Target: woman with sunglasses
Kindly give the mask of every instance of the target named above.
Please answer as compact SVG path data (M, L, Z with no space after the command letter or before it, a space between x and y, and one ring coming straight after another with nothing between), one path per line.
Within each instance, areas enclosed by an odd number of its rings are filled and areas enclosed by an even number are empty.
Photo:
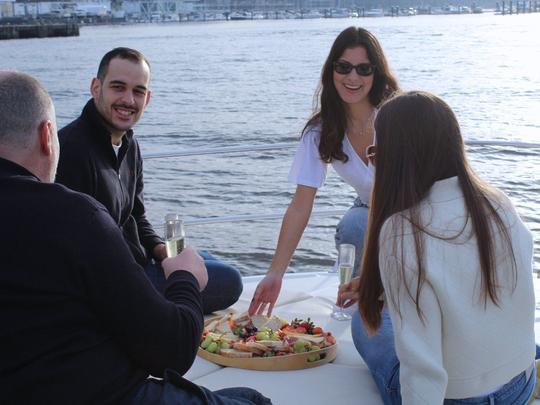
M357 196L353 206L338 224L335 237L337 246L343 243L354 244L356 248L356 269L362 253L363 237L367 222L367 208L372 184L373 172L365 153L366 147L373 143L373 121L377 107L399 88L397 82L391 73L386 59L378 40L366 29L350 27L340 33L334 42L322 70L321 82L317 91L319 106L305 126L289 175L289 180L297 185L296 192L284 216L275 254L266 276L258 285L249 308L249 315L266 312L270 315L280 292L282 280L293 254L308 223L318 188L322 186L326 177L327 167L330 163L342 179L355 189Z
M458 122L450 107L438 97L422 92L409 92L394 98L382 105L375 122L377 147L370 152L377 157L368 231L360 276L340 288L340 300L358 301L360 313L353 314L352 329L354 344L370 369L385 404L527 404L533 391L535 379L535 336L534 331L535 301L532 277L533 239L507 196L477 177L468 164Z

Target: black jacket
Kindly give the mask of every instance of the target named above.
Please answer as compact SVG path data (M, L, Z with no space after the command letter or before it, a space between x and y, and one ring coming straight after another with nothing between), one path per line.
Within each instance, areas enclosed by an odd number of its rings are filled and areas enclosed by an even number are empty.
M112 147L110 133L103 124L103 121L91 98L84 108L80 117L59 131L61 150L56 181L72 189L92 196L104 205L120 228L138 263L144 267L147 262L147 254L162 240L154 231L146 217L143 196L143 164L138 144L131 130L123 137L118 159Z
M43 183L21 166L0 158L0 404L118 404L127 402L149 374L161 376L167 367L184 374L194 361L203 327L202 304L197 282L193 274L183 271L174 272L168 279L164 299L153 287L133 257L121 233L104 207L89 196L72 191L59 184Z

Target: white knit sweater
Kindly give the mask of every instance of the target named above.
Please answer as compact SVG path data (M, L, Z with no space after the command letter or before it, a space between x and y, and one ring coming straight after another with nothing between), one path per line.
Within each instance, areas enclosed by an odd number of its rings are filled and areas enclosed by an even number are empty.
M455 235L466 226L457 239L445 241L423 233L426 281L421 289L420 302L424 323L418 315L416 307L403 285L406 281L414 298L416 291L416 257L411 228L406 219L403 235L400 227L395 227L407 213L396 214L386 221L381 231L379 260L386 299L394 330L397 355L400 361L400 381L403 404L442 404L445 398L465 398L487 393L506 383L531 365L535 356L534 315L535 302L532 278L532 235L520 219L508 198L501 191L495 203L498 211L509 231L515 256L517 278L513 278L509 252L504 249L498 234L496 239L497 273L499 307L488 299L486 307L481 297L481 277L476 238L471 236L471 228L458 179L456 177L436 182L420 206L422 222L432 233L446 237ZM401 250L403 246L406 279L395 277L400 272Z

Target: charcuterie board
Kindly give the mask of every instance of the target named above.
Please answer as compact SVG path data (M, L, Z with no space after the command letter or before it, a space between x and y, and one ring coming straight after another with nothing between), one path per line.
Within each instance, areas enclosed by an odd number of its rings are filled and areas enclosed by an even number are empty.
M255 370L270 371L296 370L314 367L333 361L337 354L337 344L330 332L325 332L319 327L315 327L310 320L304 321L296 319L288 323L277 317L251 319L246 316L236 316L229 314L223 317L209 319L205 323L205 329L198 352L199 356L214 363L224 366Z

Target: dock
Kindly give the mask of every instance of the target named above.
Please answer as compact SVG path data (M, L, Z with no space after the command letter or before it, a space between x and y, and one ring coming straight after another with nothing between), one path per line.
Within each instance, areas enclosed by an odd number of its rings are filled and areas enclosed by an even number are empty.
M79 36L79 24L75 22L66 22L64 23L48 23L44 24L36 23L10 24L0 24L0 40L11 39L36 38L56 37Z
M506 15L532 13L540 12L540 1L537 0L533 1L532 0L516 1L515 2L511 0L507 3L503 0L502 3L502 7L496 2L496 13L502 15Z

